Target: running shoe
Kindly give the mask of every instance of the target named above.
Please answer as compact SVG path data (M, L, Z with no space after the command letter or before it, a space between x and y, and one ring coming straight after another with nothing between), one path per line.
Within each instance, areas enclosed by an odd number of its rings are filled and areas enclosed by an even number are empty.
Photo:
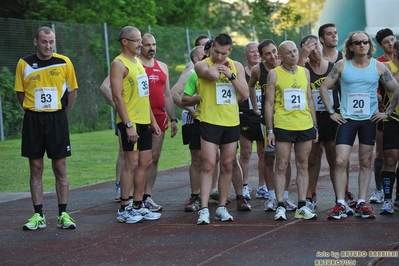
M250 186L243 186L242 193L243 193L243 197L247 200L251 200L251 198L250 194L252 190L252 189L248 187Z
M356 217L369 218L375 218L375 216L372 211L372 208L365 204L365 202L363 202L361 203L356 205L355 214Z
M219 192L217 189L215 193L211 193L209 199L209 204L217 204L215 205L219 204Z
M64 212L62 212L60 216L58 218L57 226L58 228L67 229L75 229L76 227L75 221L70 217L68 213Z
M285 208L288 211L293 211L297 209L297 207L292 201L292 200L287 197L288 198L284 198L283 201Z
M348 215L353 215L354 213L353 209L351 208L346 204L344 205L345 207L345 213Z
M237 200L237 210L240 211L251 211L251 206L243 196L241 199Z
M121 194L120 185L116 185L116 191L114 197L114 201L116 202L120 202L121 200L120 198Z
M224 222L227 221L231 221L235 220L233 218L228 212L225 206L219 206L216 210L215 220L219 220Z
M314 205L312 201L308 199L306 199L306 205L310 211L314 213L315 209L314 211Z
M25 230L35 230L39 228L41 229L46 228L46 221L45 216L41 217L39 213L35 213L29 220L28 218L28 223L25 224L23 228Z
M369 200L370 203L382 203L383 199L384 199L384 195L383 190L378 190L376 189L372 195Z
M330 219L336 219L347 218L346 209L345 205L338 203L332 208L332 209L327 218Z
M194 212L199 210L199 204L200 206L199 199L197 197L193 198L194 197L190 197L190 199L186 201L185 206L185 212Z
M287 220L286 217L285 212L286 214L286 210L285 208L280 206L281 207L279 207L276 209L275 220Z
M139 209L135 209L136 212L142 215L143 219L151 221L152 220L156 220L160 219L161 215L160 213L156 213L151 211L150 209L143 207Z
M265 207L265 211L276 211L277 207L277 202L276 198L269 198L265 201L264 205Z
M129 205L125 207L125 210L121 212L118 208L117 217L117 221L121 223L125 223L130 224L142 222L143 218L144 217Z
M256 193L256 198L261 198L259 199L263 198L268 199L269 197L269 193L266 186L264 185L259 187L258 186Z
M310 210L307 206L304 206L299 209L296 209L295 216L296 219L304 219L306 220L317 219L317 215Z
M209 212L208 208L203 208L198 211L198 213L199 217L197 221L197 224L200 225L206 225L210 224L210 221Z
M385 199L382 207L380 211L380 214L384 215L385 214L393 214L394 212L394 206L392 200L393 199L387 199L386 201Z
M162 211L162 206L157 204L153 201L151 197L147 197L147 198L143 203L143 207L148 209L153 212Z
M354 194L349 191L346 191L345 196L345 200L348 206L351 207L355 206L357 202L354 198L355 198Z

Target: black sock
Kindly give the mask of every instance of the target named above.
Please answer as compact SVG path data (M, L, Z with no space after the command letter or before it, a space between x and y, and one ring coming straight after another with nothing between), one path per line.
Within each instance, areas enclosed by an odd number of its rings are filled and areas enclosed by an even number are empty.
M382 179L382 175L383 159L379 159L375 158L374 161L374 174L376 186L377 191L382 189L382 183L383 185Z
M392 199L392 194L393 186L395 179L395 172L392 172L382 171L382 175L383 185L384 195L384 199Z
M58 205L59 211L59 216L61 216L62 212L66 212L67 204L60 204Z
M125 209L128 205L121 205L120 210L120 211L124 211Z
M41 204L39 205L34 205L34 209L35 213L39 213L41 217L43 217L43 213L42 208L43 210L43 205Z
M142 208L142 201L133 201L133 207L134 209L138 209Z
M152 196L149 194L144 194L143 197L143 201L145 201L148 197Z
M306 200L310 200L308 201L313 202L312 199L312 197L308 198L307 196Z
M277 205L277 207L281 207L285 208L284 202L278 202Z
M306 206L306 201L298 201L298 209L302 208L302 207Z
M248 186L248 184L243 184L243 187Z
M243 199L243 195L237 195L236 197L237 201L241 200L242 197Z
M191 194L191 198L196 199L198 199L199 198L199 194Z

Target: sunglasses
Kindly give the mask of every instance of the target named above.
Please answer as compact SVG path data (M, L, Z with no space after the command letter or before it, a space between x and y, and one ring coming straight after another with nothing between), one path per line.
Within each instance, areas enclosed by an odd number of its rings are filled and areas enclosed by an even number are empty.
M369 44L371 42L368 40L355 40L357 41L353 41L352 44L357 45L361 45L363 43L365 45Z

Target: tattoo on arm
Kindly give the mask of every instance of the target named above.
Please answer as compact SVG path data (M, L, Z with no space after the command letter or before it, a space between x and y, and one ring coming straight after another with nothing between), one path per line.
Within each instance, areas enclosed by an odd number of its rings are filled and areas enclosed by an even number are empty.
M384 73L383 73L382 77L385 82L389 82L389 81L393 80L393 77L391 73L388 69L385 69Z
M338 78L338 72L337 65L334 65L332 69L328 75L331 79L336 80L334 79Z

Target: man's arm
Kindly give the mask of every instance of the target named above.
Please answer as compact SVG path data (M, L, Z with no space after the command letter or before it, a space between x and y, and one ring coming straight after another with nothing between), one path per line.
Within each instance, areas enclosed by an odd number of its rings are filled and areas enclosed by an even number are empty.
M114 108L116 108L112 97L112 93L110 81L110 77L108 75L103 82L100 87L100 90L103 96L104 97L108 104Z
M221 65L215 65L211 67L206 63L207 62L201 61L197 63L196 63L194 67L195 71L197 74L199 78L203 78L207 80L214 81L218 79L220 75L220 73L217 67Z
M66 93L68 93L67 97L68 95L68 103L66 109L65 109L67 114L69 114L77 97L77 89L74 90Z
M380 75L380 79L383 84L385 89L393 93L391 100L390 98L390 103L386 110L385 111L386 113L391 114L397 106L399 101L398 96L399 98L399 85L397 80L393 77L391 73L387 68L386 66L379 62L377 62L377 70Z
M246 81L245 76L245 72L244 68L242 64L236 61L234 61L235 67L237 71L237 77L236 79L231 81L236 91L239 95L239 100L242 101L248 99L249 95L248 84Z
M343 69L345 63L344 58L336 63L328 75L323 82L319 90L321 98L325 106L327 111L331 109L333 109L333 107L330 101L328 93L328 88L331 88L339 79ZM335 113L331 115L330 116L331 119L339 124L346 123L346 120L342 118L342 117L339 113Z
M314 101L313 101L311 89L310 84L310 77L309 70L305 68L305 71L308 82L307 95L307 100L308 104L311 114L314 126L317 132L316 134L316 138L313 141L316 143L318 140L318 134L317 119L315 109Z
M275 146L275 137L273 131L272 133L273 127L274 103L275 101L275 84L277 80L277 75L274 69L269 72L267 79L267 86L265 96L266 98L264 110L266 123L267 134L268 142L268 146L273 147Z
M21 106L22 107L23 107L23 103L25 95L25 93L23 92L19 92L15 93L17 94L17 99Z
M166 111L170 119L176 119L174 104L173 98L170 91L169 74L167 65L165 63L158 61L159 64L166 76L166 82L164 88L165 101L166 107ZM176 135L178 128L176 124L176 120L175 120L171 122L171 136L172 138Z
M253 111L256 115L260 116L261 114L261 112L258 107L256 94L256 90L255 86L259 79L260 75L260 68L259 64L256 64L251 70L250 81L249 79L248 85L249 95L249 99L251 102L253 107Z

